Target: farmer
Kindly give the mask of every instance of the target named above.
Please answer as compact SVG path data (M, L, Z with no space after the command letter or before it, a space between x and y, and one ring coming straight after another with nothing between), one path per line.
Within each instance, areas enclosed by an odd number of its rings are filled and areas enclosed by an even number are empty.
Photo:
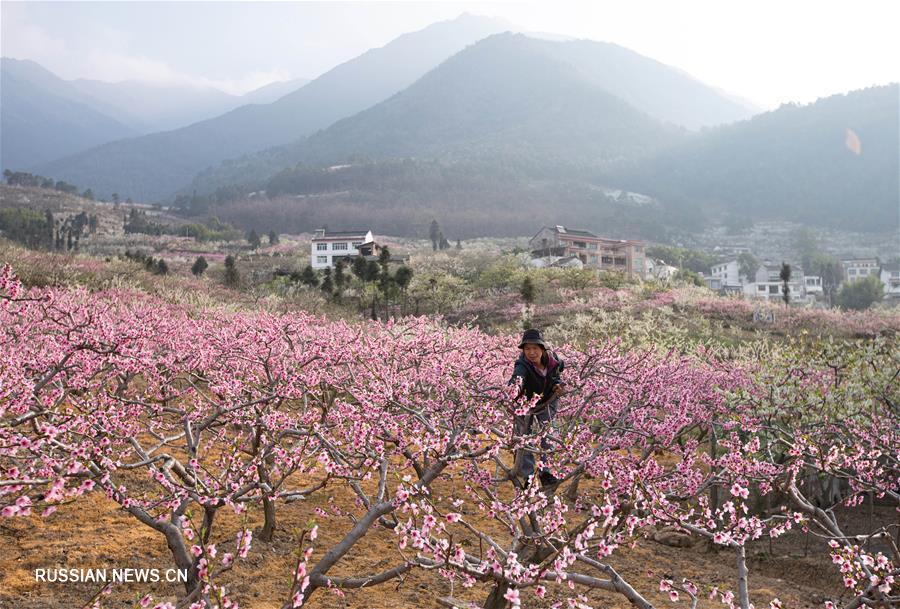
M536 395L540 396L534 407L525 415L516 415L515 430L518 435L526 435L531 433L536 418L539 427L550 423L557 411L557 398L563 394L564 390L560 375L564 368L564 361L556 354L548 350L539 330L530 329L525 331L519 345L522 352L516 361L513 373L509 381L510 385L520 383L520 391L516 399L523 397L530 400ZM534 451L524 450L517 455L516 463L520 474L528 481L534 473L535 461ZM542 468L539 474L541 485L549 490L554 490L558 480L547 468ZM550 448L547 438L541 438L541 448L545 450Z

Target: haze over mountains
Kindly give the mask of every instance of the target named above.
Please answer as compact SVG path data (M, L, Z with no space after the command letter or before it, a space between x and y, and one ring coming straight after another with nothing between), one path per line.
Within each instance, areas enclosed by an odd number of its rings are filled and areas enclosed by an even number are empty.
M376 231L415 233L435 215L464 237L486 234L523 234L537 221L609 227L636 236L659 238L666 226L697 227L710 222L782 219L874 230L897 226L898 85L878 87L765 113L677 69L614 44L511 34L505 21L467 15L406 35L338 66L309 83L275 83L239 99L259 101L177 129L118 139L28 168L90 189L104 197L114 192L143 201L170 200L177 192L183 212L200 216L211 212L248 228L306 230L323 223L339 224L347 217L366 217ZM225 101L202 93L168 108L139 92L110 94L103 83L61 81L69 89L41 85L51 98L69 103L67 115L93 119L96 133L141 130L136 116L190 111ZM849 128L864 142L859 156L843 144ZM246 199L251 191L266 191L270 200ZM7 138L7 92L4 80L4 144ZM103 97L106 107L86 103ZM86 106L95 113L78 114Z
M0 146L3 168L23 169L112 140L136 135L137 131L88 103L73 85L57 77L34 62L3 58L0 79Z
M505 21L465 15L455 20L436 23L420 31L403 35L383 47L374 49L327 72L300 89L270 104L242 106L224 115L175 130L112 143L36 168L42 173L69 177L64 179L93 184L96 192L129 192L136 198L152 200L167 196L190 182L196 173L223 160L291 141L371 106L404 89L436 65L472 43L492 33L506 29Z
M180 127L227 112L241 105L270 103L306 84L307 79L297 79L285 82L275 82L240 96L227 94L215 88L130 81L112 83L86 79L64 80L35 62L3 57L0 69L0 112L2 116L2 168L25 169L115 140Z
M699 221L703 215L720 219L726 216L745 225L758 218L783 220L865 231L897 230L900 220L900 86L892 84L831 96L805 106L788 105L741 122L722 126L646 162L617 173L613 182L626 188L637 188L666 202L670 209L680 209L680 215Z

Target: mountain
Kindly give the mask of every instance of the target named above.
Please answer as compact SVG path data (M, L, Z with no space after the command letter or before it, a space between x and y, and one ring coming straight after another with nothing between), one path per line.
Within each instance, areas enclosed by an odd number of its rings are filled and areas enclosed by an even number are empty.
M207 192L235 183L260 182L280 169L298 163L339 162L356 153L375 158L408 155L442 157L455 151L475 155L483 152L484 139L500 121L517 121L517 111L530 112L526 104L551 93L541 87L561 87L552 104L545 99L547 112L555 112L559 102L574 106L551 117L530 116L531 125L520 124L517 129L540 133L546 144L556 135L562 145L560 151L582 164L592 147L607 145L610 137L564 128L567 118L590 116L590 107L575 108L574 96L582 95L588 107L602 94L606 96L595 111L611 103L610 96L619 100L618 112L626 106L658 121L692 129L750 117L756 110L680 71L617 45L587 40L549 40L545 37L500 35L489 45L487 39L453 58L389 102L341 122L321 133L286 146L228 161L201 173L189 188ZM529 73L537 66L546 66L548 73L559 72L566 84L555 83L548 79L538 85L528 85ZM471 87L479 87L489 80L493 87L479 99L461 100ZM518 146L508 132L505 155ZM470 144L460 139L467 132L480 141ZM547 152L539 147L528 152L533 155ZM607 121L606 128L613 128L616 121ZM518 147L518 155L528 148Z
M244 103L267 104L271 103L290 93L294 92L309 83L310 79L301 78L285 81L276 81L244 94L241 98Z
M53 159L87 149L102 143L134 135L135 131L116 119L84 102L70 84L31 61L3 58L0 64L0 78L2 85L0 93L0 163L3 169L22 170Z
M211 213L243 227L263 229L272 223L302 232L322 224L339 225L349 217L363 218L382 232L422 235L432 217L461 237L525 234L534 223L572 223L613 235L663 239L670 228L696 230L710 224L783 220L869 231L898 230L898 85L876 87L824 99L806 106L788 105L743 121L695 132L677 129L656 120L598 86L584 71L546 51L542 41L501 33L467 48L397 95L291 145L228 162L199 176L191 189L201 193L243 182L248 190L265 190L267 198L241 199L237 189L210 197L180 198L188 211ZM862 145L856 155L853 137Z
M547 41L544 45L548 53L577 69L585 78L644 112L660 120L691 129L697 129L749 118L760 110L700 81L679 69L662 63L615 44L586 40L569 41Z
M267 200L253 199L210 209L206 199L193 197L188 204L192 213L206 212L261 229L272 222L295 231L309 230L320 223L339 224L348 217L363 218L379 230L413 235L434 217L459 237L523 234L533 230L535 222L585 222L624 234L657 235L660 227L647 221L648 209L636 210L632 201L617 201L600 186L587 183L584 177L623 159L641 159L688 136L684 129L666 125L597 86L572 66L548 54L542 42L519 34L493 35L459 52L400 93L362 112L341 120L299 142L252 159L289 168L255 184L267 192ZM223 167L230 176L243 175L240 160ZM176 203L185 207L189 198L181 197Z
M895 83L828 97L804 106L790 104L735 124L719 127L646 161L623 170L613 179L624 187L651 194L671 206L712 219L730 218L746 222L757 220L785 220L857 230L898 230L900 219L900 195L898 191L898 168L900 164L898 113L900 106L900 85ZM857 140L860 145L858 152L853 149Z
M297 90L269 104L243 106L221 116L179 129L106 144L85 152L41 166L40 173L91 187L102 195L114 191L140 200L156 200L188 183L196 173L223 160L291 141L371 106L404 89L436 65L473 42L507 28L503 21L464 14L455 20L437 23L419 31L403 35L381 48L374 49L338 66Z
M546 165L560 162L591 166L613 159L637 157L680 135L679 129L669 128L583 77L577 69L547 53L543 42L518 34L504 33L487 38L453 56L405 90L373 107L343 120L285 149L293 161L318 164L338 164L355 155L373 158L412 157L471 159L501 157Z
M217 116L243 105L253 103L270 103L298 89L308 82L305 78L272 83L241 96L227 94L214 88L183 84L175 85L135 81L107 82L84 79L64 80L33 61L2 58L2 105L5 109L3 119L4 168L29 169L34 165L54 160L113 140L177 128Z
M132 128L139 134L144 134L177 128L222 114L246 102L239 96L230 95L212 87L203 87L187 85L174 85L135 81L106 82L86 79L77 79L69 82L86 100L90 100L94 106Z
M136 81L106 82L83 79L71 81L74 87L91 99L98 108L143 134L172 130L215 117L247 104L268 104L300 88L310 81L306 79L274 82L242 95L230 95L210 86L174 85Z

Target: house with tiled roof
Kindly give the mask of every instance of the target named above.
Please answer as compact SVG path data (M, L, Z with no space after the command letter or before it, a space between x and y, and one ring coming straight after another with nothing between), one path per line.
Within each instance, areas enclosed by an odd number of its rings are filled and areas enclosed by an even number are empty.
M603 238L588 230L570 228L560 225L552 227L544 227L528 241L533 258L563 258L574 256L581 260L585 268L591 268L621 272L631 277L644 278L646 273L645 264L645 246L643 242L631 240L619 240Z

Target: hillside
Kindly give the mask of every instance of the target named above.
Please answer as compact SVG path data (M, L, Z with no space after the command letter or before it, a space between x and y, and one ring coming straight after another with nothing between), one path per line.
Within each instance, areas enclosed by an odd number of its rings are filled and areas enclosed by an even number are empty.
M222 114L247 102L240 96L227 94L212 87L198 87L186 85L173 85L135 81L107 82L85 79L78 79L70 82L79 92L96 100L112 116L136 130L139 135L177 128Z
M307 222L340 222L339 215L353 208L387 229L421 235L430 215L443 218L463 236L526 234L525 224L565 222L593 226L605 232L661 240L671 231L694 232L723 223L749 228L754 222L785 221L856 231L899 232L897 178L898 86L877 87L824 99L806 106L789 105L735 124L679 135L651 121L661 136L641 140L640 122L627 122L638 113L623 102L606 98L576 71L528 57L533 70L504 79L503 60L476 56L487 40L446 63L411 88L376 107L337 124L293 146L234 161L199 176L193 186L200 191L231 178L253 190L265 190L274 201L232 202L219 210L233 222L262 225L253 210L265 209L300 230L312 230ZM654 204L636 211L633 202L619 203L607 194L622 189L647 195ZM470 58L479 75L463 85L462 69ZM847 147L848 128L860 139L860 155ZM624 130L600 132L604 116ZM321 163L352 166L330 170L315 168ZM573 96L590 100L580 113ZM602 156L618 142L620 155ZM563 92L555 107L548 91ZM518 37L502 35L495 40L515 41ZM418 157L399 163L390 157ZM593 111L607 103L604 114ZM274 173L278 165L291 167Z
M260 183L278 171L298 163L336 163L357 155L373 158L414 155L441 158L463 156L468 159L501 154L539 167L544 174L557 169L554 165L561 157L578 165L591 165L598 151L605 155L621 144L620 155L632 161L645 151L631 145L646 136L639 114L670 125L669 130L674 133L678 126L693 128L751 116L753 110L735 102L723 94L676 69L613 44L590 41L555 41L505 34L484 41L460 53L390 100L298 142L225 162L202 172L187 191L212 192L218 187L249 182ZM603 122L607 126L602 134L595 129ZM653 145L667 143L665 136Z
M150 201L162 198L188 183L200 171L223 160L291 141L371 106L405 88L439 63L468 45L490 34L506 29L504 24L492 19L465 15L455 20L437 23L417 32L403 35L383 47L371 50L356 58L338 66L296 91L268 104L242 106L224 115L179 129L108 144L40 167L40 173L92 187L95 192L106 194L115 191L137 199Z
M611 94L584 81L575 69L545 54L537 41L517 34L497 34L457 54L404 91L370 109L339 122L296 146L297 159L304 162L335 163L357 153L377 158L410 156L436 158L507 158L544 163L563 161L589 166L624 157L633 158L679 135Z
M545 42L545 50L554 57L576 68L582 76L608 92L621 98L636 108L662 121L692 129L697 129L746 119L759 112L758 108L742 102L700 81L679 69L662 63L615 44L588 40Z
M900 86L893 84L831 96L805 106L787 105L745 121L713 129L646 162L608 176L624 187L650 193L674 207L692 210L712 218L739 216L748 220L783 220L858 230L897 230L900 226L897 183L900 149L898 142L898 108L900 104ZM860 147L857 155L848 129L859 139Z

